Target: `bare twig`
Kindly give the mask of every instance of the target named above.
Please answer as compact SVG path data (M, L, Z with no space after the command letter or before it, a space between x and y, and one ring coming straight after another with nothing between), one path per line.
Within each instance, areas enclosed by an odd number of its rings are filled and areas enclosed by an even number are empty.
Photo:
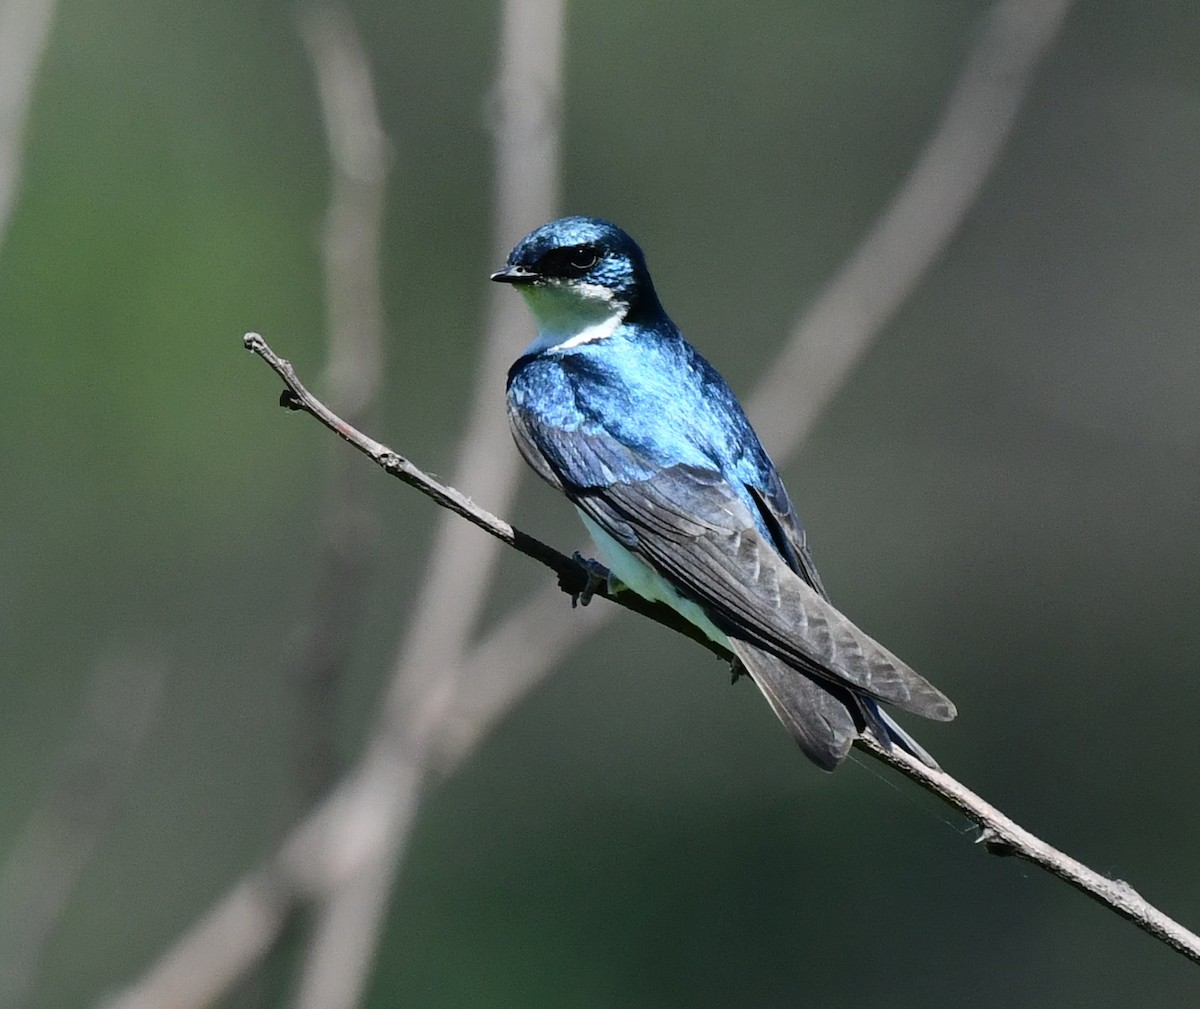
M859 739L859 747L891 765L976 823L984 831L983 838L992 852L1018 856L1054 874L1191 959L1200 963L1200 938L1148 903L1124 882L1107 879L1032 834L942 770L930 768L897 748L887 750L869 736ZM302 407L355 445L378 445L336 418L326 420L327 409L307 394ZM405 480L434 497L455 497L453 488L442 487L405 459ZM497 525L494 535L514 545L524 535L484 512L471 520ZM250 334L246 344L283 375L291 371L284 362L267 357L270 352L260 337ZM400 458L394 451L368 452L387 471L394 472L390 460ZM554 550L543 546L545 557L534 551L522 551L557 571ZM676 627L674 619L660 620L659 612L642 612L651 619ZM285 377L291 394L298 383L293 375ZM624 604L626 593L618 595L614 601ZM714 652L724 654L718 646L709 645ZM429 488L437 486L436 496Z
M1018 824L944 771L929 767L898 748L886 750L871 736L859 738L857 745L890 765L971 819L982 831L977 841L984 843L991 853L1019 857L1051 873L1195 962L1200 963L1200 937L1149 903L1126 882L1106 877L1048 844Z
M80 726L69 743L62 768L16 841L0 874L0 1005L15 1009L25 1004L32 992L47 942L94 849L107 828L125 790L157 708L163 685L162 664L144 656L126 656L102 662L92 677Z
M428 496L443 508L466 520L498 541L541 563L556 573L561 591L574 596L583 591L589 580L588 570L577 560L523 532L479 506L455 488L440 482L417 467L409 460L355 428L332 411L303 385L290 362L279 357L259 334L247 333L243 340L244 346L265 361L287 386L279 401L287 408L308 413L371 459L385 471ZM609 599L628 609L645 615L723 655L724 651L713 645L705 635L667 606L651 603L630 593L611 594L602 579L593 589L593 596Z

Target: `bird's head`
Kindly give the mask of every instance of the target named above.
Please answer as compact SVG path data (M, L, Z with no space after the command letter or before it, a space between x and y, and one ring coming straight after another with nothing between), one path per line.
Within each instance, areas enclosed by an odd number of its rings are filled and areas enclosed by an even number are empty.
M629 235L609 221L576 215L544 224L521 240L510 253L506 267L492 275L491 280L514 285L525 296L537 323L543 346L560 346L593 340L634 313L661 311L641 250Z

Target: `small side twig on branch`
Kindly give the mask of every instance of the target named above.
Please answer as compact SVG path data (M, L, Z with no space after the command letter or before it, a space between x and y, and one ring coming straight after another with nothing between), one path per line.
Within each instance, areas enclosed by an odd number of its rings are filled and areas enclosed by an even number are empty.
M1149 903L1124 881L1108 879L1032 834L943 770L930 768L897 748L887 750L868 735L857 740L859 748L892 766L980 826L988 851L1017 856L1057 876L1195 962L1200 963L1200 937ZM582 564L519 530L474 504L456 489L436 481L404 457L349 425L309 392L300 381L291 365L274 353L260 335L252 333L244 337L245 347L263 359L287 385L280 401L283 406L308 413L372 459L382 468L517 550L570 579L587 578ZM614 595L602 587L595 593L696 640L703 639L668 607L644 603L629 593ZM704 640L711 651L724 655L722 648Z

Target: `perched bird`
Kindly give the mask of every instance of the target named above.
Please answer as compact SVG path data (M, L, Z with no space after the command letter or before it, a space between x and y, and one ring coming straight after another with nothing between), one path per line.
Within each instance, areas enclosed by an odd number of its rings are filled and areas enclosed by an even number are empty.
M572 501L619 586L672 607L736 656L806 755L826 771L836 768L865 729L886 746L896 743L933 767L932 758L877 706L879 701L930 719L952 720L956 709L946 697L832 606L813 563L803 527L778 473L725 380L683 337L658 300L642 251L624 231L605 220L572 216L545 224L521 240L492 280L516 286L532 311L538 335L508 372L508 417L517 446L533 470Z

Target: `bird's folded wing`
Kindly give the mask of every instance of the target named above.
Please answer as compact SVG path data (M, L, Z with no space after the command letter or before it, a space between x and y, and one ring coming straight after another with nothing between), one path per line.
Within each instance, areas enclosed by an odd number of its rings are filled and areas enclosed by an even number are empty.
M772 540L791 568L795 571L825 599L829 597L815 566L805 533L788 495L777 472L772 468L764 489L747 485L747 489L764 524L770 532Z
M705 608L725 632L747 640L810 673L847 684L871 696L922 716L942 720L954 718L955 708L945 696L846 618L795 572L760 533L746 505L718 472L674 465L645 480L616 484L581 495L576 503L603 527L634 535L631 550Z
M842 684L916 714L939 720L953 719L956 709L944 695L840 613L811 585L793 571L757 527L748 506L718 471L687 465L658 468L643 455L604 432L558 431L517 410L509 414L518 444L540 473L546 470L578 507L624 546L673 583L681 593L699 603L726 634L744 640L815 677Z

